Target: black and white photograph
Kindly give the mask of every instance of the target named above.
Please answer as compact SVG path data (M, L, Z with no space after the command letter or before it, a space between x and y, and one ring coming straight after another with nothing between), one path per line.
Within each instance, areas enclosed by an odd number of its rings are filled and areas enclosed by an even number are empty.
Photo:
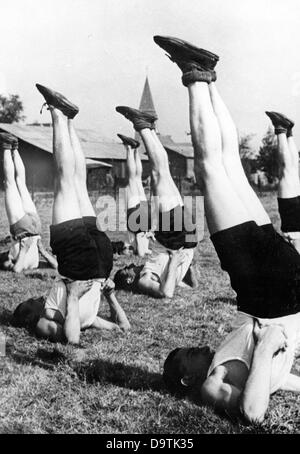
M199 450L201 435L293 435L300 434L300 4L295 0L12 0L0 0L0 367L0 434L98 434L103 448L132 451L182 449Z

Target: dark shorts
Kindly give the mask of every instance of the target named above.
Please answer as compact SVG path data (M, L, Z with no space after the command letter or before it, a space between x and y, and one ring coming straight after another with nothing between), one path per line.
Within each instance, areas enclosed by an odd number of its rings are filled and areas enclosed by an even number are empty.
M151 205L146 201L141 201L136 206L128 209L127 212L127 230L135 234L142 232L147 232L151 230Z
M182 247L187 248L195 248L197 245L196 232L193 221L193 214L183 206L179 205L169 211L159 213L159 218L158 229L155 233L156 240L168 249L177 250Z
M56 255L58 263L58 270L61 275L74 280L84 280L102 278L108 278L112 268L113 262L113 254L111 242L105 233L98 230L96 223L96 217L85 217L68 221L55 225L50 225L50 244L54 255Z
M35 213L26 213L20 220L10 226L10 232L14 240L20 240L26 237L30 236L41 235L41 224L39 216Z
M300 232L300 196L290 198L278 198L278 207L281 220L281 228L282 232Z
M292 245L277 233L271 223L260 227L255 222L250 221L213 234L211 238L220 260L222 269L229 273L232 287L237 294L237 301L238 309L251 315L264 318L273 318L292 314L300 311L300 256Z

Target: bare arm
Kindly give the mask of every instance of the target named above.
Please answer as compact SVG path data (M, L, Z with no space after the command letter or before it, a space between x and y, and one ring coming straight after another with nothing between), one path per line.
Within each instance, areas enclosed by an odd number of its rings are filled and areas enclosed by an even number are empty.
M114 290L115 286L114 282L109 278L103 291L110 308L111 320L113 322L106 322L111 323L116 326L116 325L124 332L130 331L130 324L126 315L124 311L118 301L115 294Z
M269 404L270 394L270 385L272 365L272 361L274 354L280 350L285 348L286 344L286 338L282 329L279 325L270 325L260 330L257 335L257 343L255 347L250 372L242 395L240 409L244 417L251 423L262 423Z
M38 242L38 248L39 252L46 260L50 265L52 268L56 269L58 268L58 264L56 258L46 250L43 244L41 239L39 239Z
M223 412L232 416L237 416L239 413L239 401L241 394L242 390L235 386L224 382L225 374L225 368L221 365L214 370L213 374L208 377L204 383L201 390L201 400L204 404L214 408L215 409ZM241 363L241 367L246 368L246 366Z
M176 276L178 267L181 265L184 260L184 253L182 247L181 249L173 251L170 253L170 257L168 266L168 270L167 275L165 280L162 284L160 288L160 290L164 296L168 298L172 298L174 295L174 293L176 285Z
M53 320L50 320L44 317L42 317L38 322L35 331L37 336L43 338L48 339L53 342L61 342L65 340L63 325Z
M74 281L66 283L67 293L66 313L64 326L63 328L65 336L68 342L74 344L79 344L81 326L80 328L79 305L79 300L91 287L94 281Z
M296 392L300 392L300 377L296 375L290 373L287 378L286 382L284 384L281 388L282 390L287 391Z

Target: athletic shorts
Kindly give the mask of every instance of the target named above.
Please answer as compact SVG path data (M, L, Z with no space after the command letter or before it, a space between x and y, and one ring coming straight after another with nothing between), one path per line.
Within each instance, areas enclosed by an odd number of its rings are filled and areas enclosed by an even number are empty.
M91 216L71 220L55 225L50 225L50 245L54 255L56 255L58 263L58 271L61 276L69 278L73 280L83 280L104 278L108 278L112 268L113 262L113 254L111 242L105 233L97 229L96 222L96 217Z
M196 230L193 225L192 213L191 213L183 206L177 205L176 207L169 211L159 213L159 218L158 229L155 233L156 240L168 249L177 250L183 247L187 249L197 247Z
M288 243L282 236L277 233L271 223L260 227L254 221L250 221L213 234L211 238L220 260L222 269L228 272L233 290L237 293L237 309L253 316L264 318L272 318L289 315L300 311L300 256L293 246Z
M26 213L20 220L10 226L10 232L14 240L21 240L26 237L30 236L41 235L41 224L39 216L35 213Z
M127 212L127 230L135 234L143 232L147 232L151 230L151 205L146 201L140 201L136 206L128 209Z
M281 228L282 232L300 232L300 196L290 198L278 198L278 208L281 220Z

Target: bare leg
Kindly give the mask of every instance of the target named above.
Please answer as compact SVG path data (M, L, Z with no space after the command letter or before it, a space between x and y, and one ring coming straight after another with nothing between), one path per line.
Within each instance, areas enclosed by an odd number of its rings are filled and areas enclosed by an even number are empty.
M36 213L37 215L37 210L26 185L26 179L25 168L22 160L17 149L12 151L12 155L14 163L15 169L15 178L16 182L22 202L25 213Z
M8 220L10 225L14 224L22 218L25 214L21 197L16 183L15 176L15 168L14 163L12 157L11 150L4 150L3 155L4 186L5 190L5 203Z
M139 193L139 197L141 201L145 201L147 200L144 188L142 182L142 173L143 171L141 159L139 151L136 149L134 153L135 158L136 170L136 179Z
M138 184L137 177L137 172L135 156L135 151L130 147L126 145L125 147L127 152L126 166L128 178L128 184L126 189L127 203L127 209L134 208L140 201Z
M81 217L81 212L77 197L76 187L74 182L75 178L75 163L74 154L70 140L67 118L57 109L50 108L53 122L53 143L54 159L56 170L55 191L53 209L53 225L58 224L63 222Z
M218 92L216 85L212 82L209 86L210 95L213 108L219 124L221 134L223 161L223 165L229 178L233 188L240 198L242 203L246 208L251 218L259 225L267 224L271 222L265 210L254 191L250 185L244 172L240 159L238 137L236 127L230 114L226 106Z
M197 180L202 184L204 193L205 209L208 226L211 234L224 229L252 220L251 216L235 191L223 165L222 145L220 129L212 104L208 84L204 82L196 82L188 86L190 106L190 122L193 145L195 153L195 172Z
M174 182L170 173L168 158L166 151L160 142L155 132L148 129L142 129L140 133L148 154L151 163L152 169L153 192L155 197L157 195L159 202L159 209L163 212L168 211L174 208L178 205L184 205L180 194Z
M78 201L80 206L81 216L95 216L95 212L90 200L87 189L87 185L86 182L87 178L85 157L78 137L73 125L73 122L70 118L68 121L68 126L70 138L71 145L73 149L75 160L75 183Z
M278 193L278 197L283 198L291 198L296 197L300 195L300 187L298 163L299 160L298 151L292 136L287 139L285 132L278 135L278 154L279 176Z

